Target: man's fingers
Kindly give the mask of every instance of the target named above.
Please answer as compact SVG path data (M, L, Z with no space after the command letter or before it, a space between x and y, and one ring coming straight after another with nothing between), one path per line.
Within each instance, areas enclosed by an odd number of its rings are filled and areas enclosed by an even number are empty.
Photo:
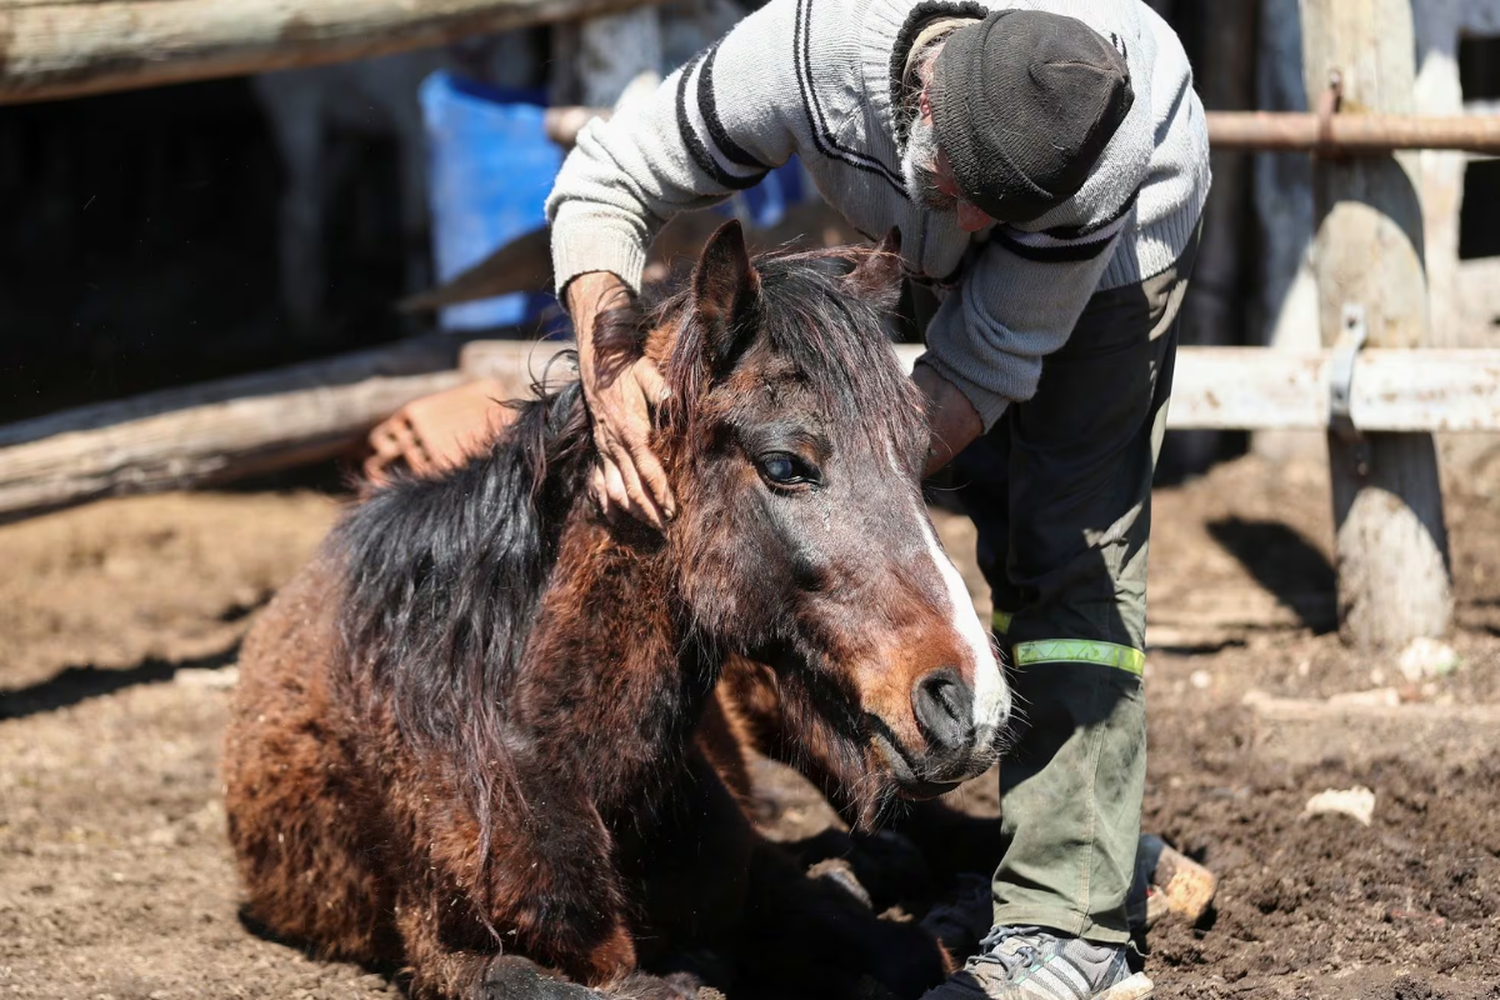
M607 519L613 519L615 508L609 496L605 471L603 465L595 466L591 479L590 492L601 514Z
M383 424L370 434L370 442L376 455L383 459L393 460L401 454L401 446L387 424Z
M643 442L631 450L635 470L654 504L667 521L676 515L675 501L664 469L652 451Z
M655 364L648 359L643 359L634 366L635 378L649 404L655 406L670 396L670 390Z
M612 512L622 511L638 520L646 521L644 510L639 510L629 494L619 467L612 462L606 461L603 466L605 482L605 494Z
M637 469L632 461L616 462L616 467L621 478L629 500L629 509L641 520L660 530L664 530L665 520L664 515L654 497L642 483Z
M650 360L639 359L625 372L630 376L595 388L587 400L594 423L594 438L604 476L603 489L615 507L660 530L664 530L666 522L675 512L675 504L661 463L650 451L651 408L668 395L665 381Z
M415 433L406 411L403 410L388 422L388 432L410 472L419 477L427 476L434 470L425 446Z

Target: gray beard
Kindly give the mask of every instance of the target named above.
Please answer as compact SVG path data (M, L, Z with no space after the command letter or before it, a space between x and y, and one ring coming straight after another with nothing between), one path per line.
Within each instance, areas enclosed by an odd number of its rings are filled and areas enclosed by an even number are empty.
M901 162L904 180L908 193L928 209L939 211L956 211L957 199L938 189L936 175L933 169L938 153L934 125L918 116L912 123Z

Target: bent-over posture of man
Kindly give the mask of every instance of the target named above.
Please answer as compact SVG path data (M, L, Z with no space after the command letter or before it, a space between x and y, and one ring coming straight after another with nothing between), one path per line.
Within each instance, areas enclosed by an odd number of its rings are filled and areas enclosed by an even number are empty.
M602 503L658 525L674 513L663 470L648 448L649 412L664 384L648 360L601 379L591 335L598 310L639 289L648 241L669 217L748 188L796 152L828 202L871 238L898 228L907 270L940 297L914 377L928 397L933 434L929 473L953 461L960 494L979 529L979 561L994 594L994 630L1011 651L1025 728L1002 770L1002 860L993 878L994 928L975 957L931 998L1131 999L1149 994L1151 983L1127 968L1126 896L1132 882L1144 786L1146 734L1141 683L1151 479L1164 427L1181 303L1209 181L1207 134L1185 53L1170 27L1138 0L920 0L772 0L645 98L584 129L548 201L557 285L577 328L581 375L602 459L594 487Z

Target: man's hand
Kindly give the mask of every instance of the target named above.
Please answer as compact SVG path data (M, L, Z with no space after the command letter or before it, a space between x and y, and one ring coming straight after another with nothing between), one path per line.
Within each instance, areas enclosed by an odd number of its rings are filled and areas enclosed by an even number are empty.
M933 474L948 464L954 457L983 432L983 422L974 407L958 388L944 378L928 365L917 364L913 373L913 379L926 397L931 437L928 458L923 472L924 478Z
M593 495L607 516L620 509L660 530L675 513L675 504L664 469L649 447L652 408L668 395L668 388L651 360L630 355L621 345L596 344L596 322L601 314L628 303L628 292L619 278L609 272L593 272L576 277L567 287L567 297L579 348L580 379L593 422L595 443L601 459L592 484Z

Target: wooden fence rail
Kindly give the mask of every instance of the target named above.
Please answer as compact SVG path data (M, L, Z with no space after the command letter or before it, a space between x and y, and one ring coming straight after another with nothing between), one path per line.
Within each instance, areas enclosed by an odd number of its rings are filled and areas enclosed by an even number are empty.
M1298 352L1256 347L1179 347L1168 419L1168 429L1327 430L1330 426L1332 380L1335 376L1332 350ZM1369 349L1356 355L1351 382L1350 415L1356 429L1372 432L1417 431L1439 432L1500 431L1500 349ZM473 377L497 377L517 385L525 372L540 372L553 352L566 345L526 342L476 341L464 346L461 365ZM898 345L897 352L908 372L923 349L915 345Z
M0 0L0 104L47 100L370 57L446 43L463 37L644 6L652 0Z
M266 471L324 459L358 446L372 425L410 400L479 377L498 378L508 395L522 396L566 342L476 341L460 349L451 339L435 338L318 362L72 410L0 428L0 520L12 519L101 497L218 484ZM1183 348L1179 352L1169 428L1320 429L1329 425L1332 352L1291 353L1259 348ZM1500 431L1500 350L1370 350L1360 353L1354 365L1350 410L1356 427L1369 431ZM897 352L909 369L920 349L904 345Z

